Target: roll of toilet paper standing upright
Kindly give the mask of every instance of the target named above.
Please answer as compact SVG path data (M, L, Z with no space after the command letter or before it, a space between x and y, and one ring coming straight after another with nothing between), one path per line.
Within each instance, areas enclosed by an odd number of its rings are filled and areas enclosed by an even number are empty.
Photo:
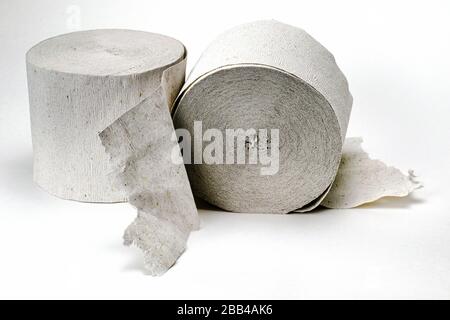
M71 33L59 36L43 41L32 48L26 54L34 162L34 181L49 193L65 199L96 202L114 202L127 200L123 189L116 187L108 173L108 157L99 139L98 134L123 114L152 94L160 86L163 72L171 66L180 65L171 75L173 85L171 95L176 95L184 82L185 70L185 48L180 42L168 37L147 32L126 30L94 30Z
M298 209L307 211L318 205L327 193L337 173L352 105L352 97L345 77L338 67L331 53L303 30L275 21L259 21L236 27L219 36L204 52L192 71L177 100L173 115L175 127L187 129L193 137L199 133L198 127L204 132L210 129L217 129L222 132L231 129L279 130L278 146L269 145L271 139L267 136L268 152L278 153L278 162L273 174L261 174L262 163L253 164L245 163L204 165L198 161L186 166L194 194L217 206L230 211L241 212L260 212L287 213ZM262 139L257 135L247 137L247 153L252 148L260 148L254 142ZM192 149L191 154L193 159L199 150Z

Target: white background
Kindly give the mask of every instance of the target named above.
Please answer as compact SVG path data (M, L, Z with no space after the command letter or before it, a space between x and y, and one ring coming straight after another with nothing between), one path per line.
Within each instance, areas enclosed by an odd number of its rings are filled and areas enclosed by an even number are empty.
M0 0L0 298L364 298L450 298L450 131L449 127L450 107L450 3L445 1L285 1L279 0L239 1L132 1L66 1ZM403 199L389 199L351 210L318 210L312 214L293 215L232 214L205 208L200 210L202 229L191 235L187 251L170 271L162 277L154 278L143 274L141 254L136 250L122 246L122 231L135 217L135 210L127 204L92 204L60 200L39 189L32 183L32 157L24 54L31 46L48 37L75 30L108 27L138 29L165 34L181 40L188 48L190 69L206 46L215 36L236 24L270 18L301 27L310 33L332 52L349 81L355 101L348 136L364 136L365 148L372 156L405 170L413 167L426 187ZM72 15L81 10L79 27Z

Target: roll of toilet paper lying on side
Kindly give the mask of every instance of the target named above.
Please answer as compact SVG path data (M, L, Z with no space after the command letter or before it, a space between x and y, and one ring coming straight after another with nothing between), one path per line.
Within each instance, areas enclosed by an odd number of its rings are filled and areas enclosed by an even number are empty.
M184 81L186 52L183 45L176 40L165 36L140 31L122 30L94 30L71 33L59 36L44 41L31 48L27 54L27 67L34 160L34 179L36 183L51 194L66 199L95 202L110 202L125 201L127 197L124 191L113 184L109 175L108 158L97 134L126 112L152 94L161 84L162 73L171 66L180 64L180 68L171 74L174 85L170 93L175 97Z
M257 149L261 160L263 155L269 161L253 163L235 161L234 165L217 163L206 165L199 161L199 155L207 156L193 146L190 159L197 158L187 168L194 194L217 206L230 211L241 212L262 212L285 213L300 209L310 210L317 206L330 188L338 169L352 105L352 99L347 82L330 52L303 30L275 21L259 21L236 27L219 36L204 52L189 76L176 103L173 115L175 127L186 129L194 139L211 129L222 131L224 138L223 145L229 144L226 138L226 129L243 129L250 134L245 137L246 158ZM237 155L239 146L237 142L232 145L234 150L222 148L224 158L230 151ZM202 146L214 143L207 133ZM218 147L213 153L221 152Z

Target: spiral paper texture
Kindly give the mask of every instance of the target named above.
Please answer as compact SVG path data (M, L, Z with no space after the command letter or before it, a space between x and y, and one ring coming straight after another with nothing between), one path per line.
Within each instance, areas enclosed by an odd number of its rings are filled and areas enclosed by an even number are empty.
M331 53L303 30L275 21L259 21L236 27L219 36L204 52L189 76L178 99L173 117L176 128L186 128L193 134L193 121L202 121L203 129L216 128L223 130L227 128L280 129L279 172L270 176L261 176L257 165L188 165L187 168L194 194L217 206L230 211L286 213L301 208L311 209L318 205L336 177L353 101L346 79L338 67Z

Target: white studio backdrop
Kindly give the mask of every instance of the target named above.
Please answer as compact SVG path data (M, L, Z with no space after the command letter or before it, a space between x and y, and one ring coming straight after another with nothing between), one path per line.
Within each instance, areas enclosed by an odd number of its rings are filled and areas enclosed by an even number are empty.
M450 187L450 128L447 121L450 116L449 78L450 74L450 3L443 1L212 1L47 1L1 0L0 7L0 298L337 298L450 298ZM205 48L218 34L235 25L255 20L271 18L303 28L332 52L349 82L354 101L348 136L362 136L365 142L363 146L372 156L404 170L414 169L426 187L403 199L388 199L359 208L347 210L319 210L312 214L286 216L225 213L203 204L200 211L202 229L192 234L188 244L189 249L177 265L161 278L143 276L141 253L121 246L122 231L135 216L135 210L127 204L102 205L60 200L47 194L32 183L32 158L25 65L25 53L33 45L46 38L71 31L101 28L125 28L161 33L178 39L188 47L188 72Z

